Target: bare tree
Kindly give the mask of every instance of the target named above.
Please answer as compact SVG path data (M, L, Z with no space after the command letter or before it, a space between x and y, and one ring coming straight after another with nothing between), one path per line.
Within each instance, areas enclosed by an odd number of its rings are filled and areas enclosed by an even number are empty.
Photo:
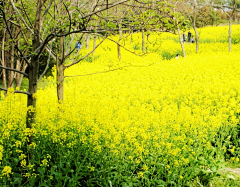
M1 46L1 51L0 66L2 70L1 72L4 89L7 89L14 86L16 87L20 87L22 80L23 75L17 72L14 72L8 69L13 69L13 68L19 71L25 71L26 67L27 67L26 63L22 60L16 58L14 54L16 50L14 42L11 38L15 38L16 42L17 42L22 45L25 45L25 40L27 38L23 38L24 40L20 42L20 39L22 31L22 27L21 25L17 23L19 19L14 13L13 7L11 6L10 2L2 2L2 9L8 14L0 14L0 16L2 24L1 35L0 33L2 43ZM11 30L11 37L10 35L7 29L7 28ZM11 1L14 3L14 0ZM2 21L5 20L7 21Z

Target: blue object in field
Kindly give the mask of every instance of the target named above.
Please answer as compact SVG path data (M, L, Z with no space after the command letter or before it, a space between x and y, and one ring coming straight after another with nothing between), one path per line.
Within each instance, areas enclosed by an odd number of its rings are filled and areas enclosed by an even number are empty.
M77 42L76 44L76 48L79 49L80 49L81 43L82 42Z

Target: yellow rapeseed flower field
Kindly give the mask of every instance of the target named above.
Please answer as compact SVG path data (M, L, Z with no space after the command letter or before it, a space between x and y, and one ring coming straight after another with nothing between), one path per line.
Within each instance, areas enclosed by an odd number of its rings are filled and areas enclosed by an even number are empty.
M187 57L175 58L176 54L182 52L177 35L166 33L160 34L152 33L146 45L148 53L143 58L121 48L121 62L117 57L117 45L107 39L96 51L94 56L66 70L65 76L81 75L74 77L66 77L64 81L64 101L59 104L57 100L55 69L53 69L54 77L45 78L49 85L38 89L37 94L36 120L33 129L25 129L26 107L26 95L14 94L9 90L7 98L1 91L0 104L0 183L7 185L28 180L27 185L51 185L60 186L64 184L71 186L166 186L171 185L186 186L197 180L206 185L202 179L203 175L211 180L230 149L232 150L230 156L235 157L239 160L235 147L231 147L232 130L239 124L240 104L240 25L233 25L233 36L232 52L228 53L228 36L227 27L212 27L199 29L200 41L198 54L195 53L195 44L184 43ZM127 48L141 55L141 34L133 34L120 42ZM32 144L28 144L27 134L33 134L34 139ZM30 152L33 156L30 164L25 161ZM87 52L87 49L82 49L80 56ZM157 45L162 45L156 52ZM111 37L117 40L117 35Z

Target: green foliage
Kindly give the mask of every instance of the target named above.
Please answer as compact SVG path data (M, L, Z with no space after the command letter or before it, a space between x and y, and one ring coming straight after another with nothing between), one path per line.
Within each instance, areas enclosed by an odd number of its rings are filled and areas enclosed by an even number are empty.
M179 51L175 51L177 52L173 54L173 53L168 51L164 51L160 52L164 60L165 59L169 60L176 57L176 54L180 54L178 55L183 56L182 51L181 50L177 50Z
M86 57L83 61L90 63L99 58L99 56L94 56L90 55Z
M233 35L231 40L232 44L239 44L240 43L240 39L239 36L237 36Z

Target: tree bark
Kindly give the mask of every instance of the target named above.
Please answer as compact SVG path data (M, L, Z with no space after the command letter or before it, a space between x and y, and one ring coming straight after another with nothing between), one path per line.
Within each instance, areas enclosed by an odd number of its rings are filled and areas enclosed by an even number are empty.
M11 57L9 61L9 67L13 69L14 69L14 63L15 65L14 60L14 44L12 41L11 46L11 53L10 51ZM16 74L12 71L9 71L8 74L8 87L13 87L14 79L14 74Z
M194 16L193 20L194 18L193 23L193 27L195 34L196 48L196 53L198 53L199 47L199 39L196 26L196 19L197 9L195 4L194 6Z
M39 67L39 54L34 54L31 59L31 62L29 66L29 88L28 92L31 93L28 95L27 104L28 109L27 114L26 127L30 129L32 128L32 124L36 123L35 122L35 120L36 110L35 112L36 106L36 97L34 96L37 92L37 86ZM41 24L41 16L42 12L43 0L38 0L37 5L34 28L34 32L32 42L32 52L35 53L36 49L40 46L40 42ZM28 140L28 144L31 144L33 141L33 137L31 133L28 136L29 142ZM30 155L30 159L31 161L31 157Z
M64 66L65 65L61 64L57 67L57 89L58 101L63 101L63 90L64 74Z
M23 78L23 74L21 74L17 73L16 78L16 87L20 88L21 86L22 80ZM26 69L28 65L24 62L23 63L21 71L24 72L25 72Z
M95 33L94 35L93 48L94 50L92 54L93 58L94 57L96 44L97 37Z
M58 101L63 101L63 93L64 89L63 91L64 74L64 62L65 58L64 51L64 37L61 37L60 40L60 61L57 61L57 89Z
M178 25L178 31L179 39L181 46L183 54L183 57L186 57L184 46L181 38L181 35L180 30Z
M2 66L5 66L5 43L6 29L3 29L3 33L2 44L2 52L1 50L2 56L2 61L1 59ZM2 80L4 88L7 89L6 78L6 70L4 69L2 69ZM6 91L5 94L6 96Z
M89 47L90 35L91 34L87 34L86 37L86 48L88 51Z
M121 41L122 37L122 26L120 22L119 27L119 38L118 43ZM121 59L121 48L119 44L117 46L118 56L119 62Z

